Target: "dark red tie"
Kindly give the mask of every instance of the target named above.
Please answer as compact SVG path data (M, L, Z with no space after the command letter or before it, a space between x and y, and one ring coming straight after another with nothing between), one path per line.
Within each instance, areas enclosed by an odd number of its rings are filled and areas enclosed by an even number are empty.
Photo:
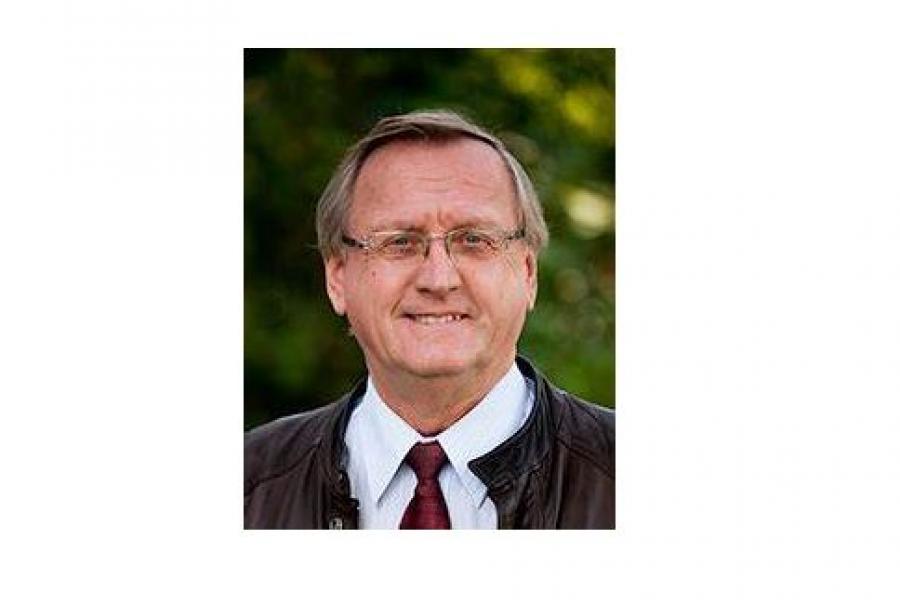
M419 443L413 446L405 459L415 473L418 481L415 490L414 495L407 508L400 523L400 529L450 529L450 521L447 507L438 480L438 474L447 460L446 454L438 442L430 442L425 444Z

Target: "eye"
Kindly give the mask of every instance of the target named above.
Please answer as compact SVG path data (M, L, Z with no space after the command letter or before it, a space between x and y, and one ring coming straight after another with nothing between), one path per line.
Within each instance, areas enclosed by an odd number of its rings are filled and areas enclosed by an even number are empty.
M398 234L387 239L385 245L391 247L397 248L401 248L409 246L414 243L413 237L408 234Z
M495 243L492 237L487 233L475 230L462 230L455 235L452 241L458 250L471 253L486 252L494 248Z
M396 233L385 238L379 248L379 252L387 256L394 257L404 257L418 253L421 243L420 237L413 233Z
M487 235L480 232L472 231L466 231L463 238L466 243L472 245L480 245L485 244L490 245L492 239Z

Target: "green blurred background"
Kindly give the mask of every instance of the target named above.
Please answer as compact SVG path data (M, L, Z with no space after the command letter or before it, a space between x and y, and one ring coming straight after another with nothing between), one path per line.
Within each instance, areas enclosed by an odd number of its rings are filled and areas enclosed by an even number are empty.
M556 384L596 404L614 407L614 294L615 54L609 49L501 50L244 50L245 213L245 428L331 402L349 389L365 372L362 356L342 319L333 314L325 294L321 260L315 248L314 206L345 149L382 117L423 108L447 108L461 112L500 137L523 164L537 187L551 235L549 247L540 258L538 305L530 315L519 348Z

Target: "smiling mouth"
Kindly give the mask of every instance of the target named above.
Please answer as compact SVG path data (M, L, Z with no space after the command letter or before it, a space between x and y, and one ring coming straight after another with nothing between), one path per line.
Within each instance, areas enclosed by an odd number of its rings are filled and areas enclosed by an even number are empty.
M426 325L448 324L449 323L458 322L468 318L468 315L460 313L448 313L436 314L432 313L420 314L414 314L408 313L403 316L417 324Z

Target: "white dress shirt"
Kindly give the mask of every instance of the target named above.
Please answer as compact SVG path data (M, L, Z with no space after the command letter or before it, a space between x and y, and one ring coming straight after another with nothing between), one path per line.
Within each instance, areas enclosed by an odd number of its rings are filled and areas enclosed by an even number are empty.
M495 529L497 525L496 507L487 495L487 488L468 467L468 462L485 454L505 441L521 428L531 411L534 401L532 385L514 363L510 369L480 402L461 419L435 437L423 437L387 406L377 393L370 376L363 399L351 415L345 436L347 452L347 468L352 495L359 500L359 527L370 529L396 529L414 493L417 477L403 459L415 443L438 440L448 457L448 463L441 470L438 479L447 504L452 529Z

